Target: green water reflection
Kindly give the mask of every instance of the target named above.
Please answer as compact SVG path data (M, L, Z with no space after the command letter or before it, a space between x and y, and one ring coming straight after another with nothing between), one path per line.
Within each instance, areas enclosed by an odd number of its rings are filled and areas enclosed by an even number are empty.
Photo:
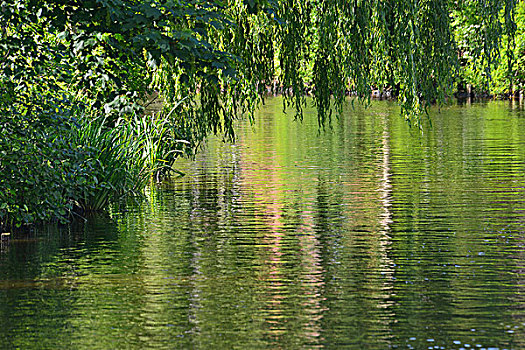
M391 348L440 349L476 348L525 349L524 271L525 195L525 112L504 102L446 107L432 114L433 128L425 127L423 135L407 126L392 103L376 102L368 109L350 109L325 132L319 131L313 110L307 110L302 124L282 114L281 100L273 99L257 114L254 126L244 123L238 127L238 142L233 145L211 140L195 161L177 164L188 176L150 189L147 202L110 215L61 229L41 228L34 236L2 246L0 258L0 343L2 348L117 349L175 348L234 349L270 348L274 349L317 348L383 349Z

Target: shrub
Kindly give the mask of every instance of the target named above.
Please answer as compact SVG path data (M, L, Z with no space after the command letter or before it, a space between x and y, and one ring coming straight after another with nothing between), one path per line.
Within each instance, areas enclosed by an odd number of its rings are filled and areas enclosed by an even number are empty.
M3 106L0 110L0 183L0 226L19 226L37 221L56 219L64 221L72 208L71 198L78 187L88 182L88 177L83 166L85 159L85 150L82 145L72 144L69 136L75 127L75 121L69 114L71 110L64 101L45 101L33 99L30 107L26 108L22 105Z

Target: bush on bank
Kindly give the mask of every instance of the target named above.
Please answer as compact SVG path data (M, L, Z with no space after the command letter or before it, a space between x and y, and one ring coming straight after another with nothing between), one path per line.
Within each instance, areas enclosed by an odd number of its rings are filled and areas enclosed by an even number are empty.
M56 218L63 221L72 209L71 199L75 197L80 188L89 188L92 183L92 175L86 166L89 151L82 145L72 143L71 137L73 129L78 127L67 113L56 112L64 107L59 101L55 103L47 102L39 106L35 103L25 111L18 110L12 106L3 106L0 112L0 173L0 222L0 226L14 226Z

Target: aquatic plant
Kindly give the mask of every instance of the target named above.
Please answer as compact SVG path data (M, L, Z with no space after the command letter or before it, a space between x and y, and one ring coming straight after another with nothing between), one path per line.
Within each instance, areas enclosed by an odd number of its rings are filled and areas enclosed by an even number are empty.
M85 157L82 166L88 178L87 182L82 184L79 188L78 193L73 196L74 205L83 212L98 211L106 208L110 201L118 199L124 196L141 196L146 185L153 180L159 180L172 171L172 163L182 151L176 144L188 145L189 141L173 138L174 126L170 124L170 117L160 112L143 115L134 113L127 117L120 117L114 125L104 116L93 117L85 115L78 119L78 125L72 137L72 143L83 148Z
M133 140L128 128L121 124L114 127L107 127L105 118L101 117L81 118L80 124L73 137L73 143L84 146L86 156L82 165L89 174L89 186L79 186L79 194L72 198L75 206L84 212L101 210L113 199L128 193L136 193L138 189L142 188L145 181L145 176L140 156L138 156L138 146Z
M132 136L135 143L140 148L139 152L142 156L144 164L143 165L155 179L157 182L172 172L178 172L172 168L172 164L179 156L193 152L194 148L190 141L182 138L186 136L181 128L177 126L172 116L173 112L180 104L176 103L167 114L163 111L142 115L135 114L131 118L119 120L118 124L125 124L128 129L127 132Z
M70 116L57 115L49 116L42 112L29 116L17 114L13 108L5 108L0 115L0 171L2 175L0 179L0 226L19 226L38 221L65 220L74 213L85 213L104 209L111 201L127 196L140 196L144 188L154 176L158 179L170 170L175 151L172 143L185 141L170 139L170 127L160 115L144 116L136 115L128 119L120 118L115 125L108 126L105 116L94 117L82 115L82 111Z

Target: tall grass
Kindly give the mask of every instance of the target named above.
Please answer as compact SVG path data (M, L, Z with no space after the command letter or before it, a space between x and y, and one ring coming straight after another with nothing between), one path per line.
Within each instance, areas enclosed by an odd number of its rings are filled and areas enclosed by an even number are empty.
M185 140L176 139L173 135L174 128L169 117L161 113L146 115L141 117L135 116L130 124L135 139L140 145L145 168L149 169L150 172L158 182L164 177L174 170L171 165L176 158L184 153L181 149L180 144L189 145L190 143Z
M86 156L83 166L90 177L86 185L79 188L79 192L74 200L76 207L85 212L101 210L106 207L110 200L130 193L134 194L144 186L147 176L138 153L138 147L129 131L124 125L113 128L106 127L106 118L96 117L91 119L82 118L77 132L74 136L74 142L83 146L86 152Z
M80 189L79 195L75 200L75 206L83 212L98 211L104 209L113 200L130 195L134 196L141 195L149 182L155 179L158 181L162 175L170 172L172 162L180 151L173 148L174 143L187 142L182 140L175 140L171 135L171 128L166 118L159 114L141 116L135 115L131 117L118 119L115 125L108 126L107 120L101 117L87 118L82 118L75 137L75 142L85 147L87 154L85 165L87 173L91 174L90 185Z

